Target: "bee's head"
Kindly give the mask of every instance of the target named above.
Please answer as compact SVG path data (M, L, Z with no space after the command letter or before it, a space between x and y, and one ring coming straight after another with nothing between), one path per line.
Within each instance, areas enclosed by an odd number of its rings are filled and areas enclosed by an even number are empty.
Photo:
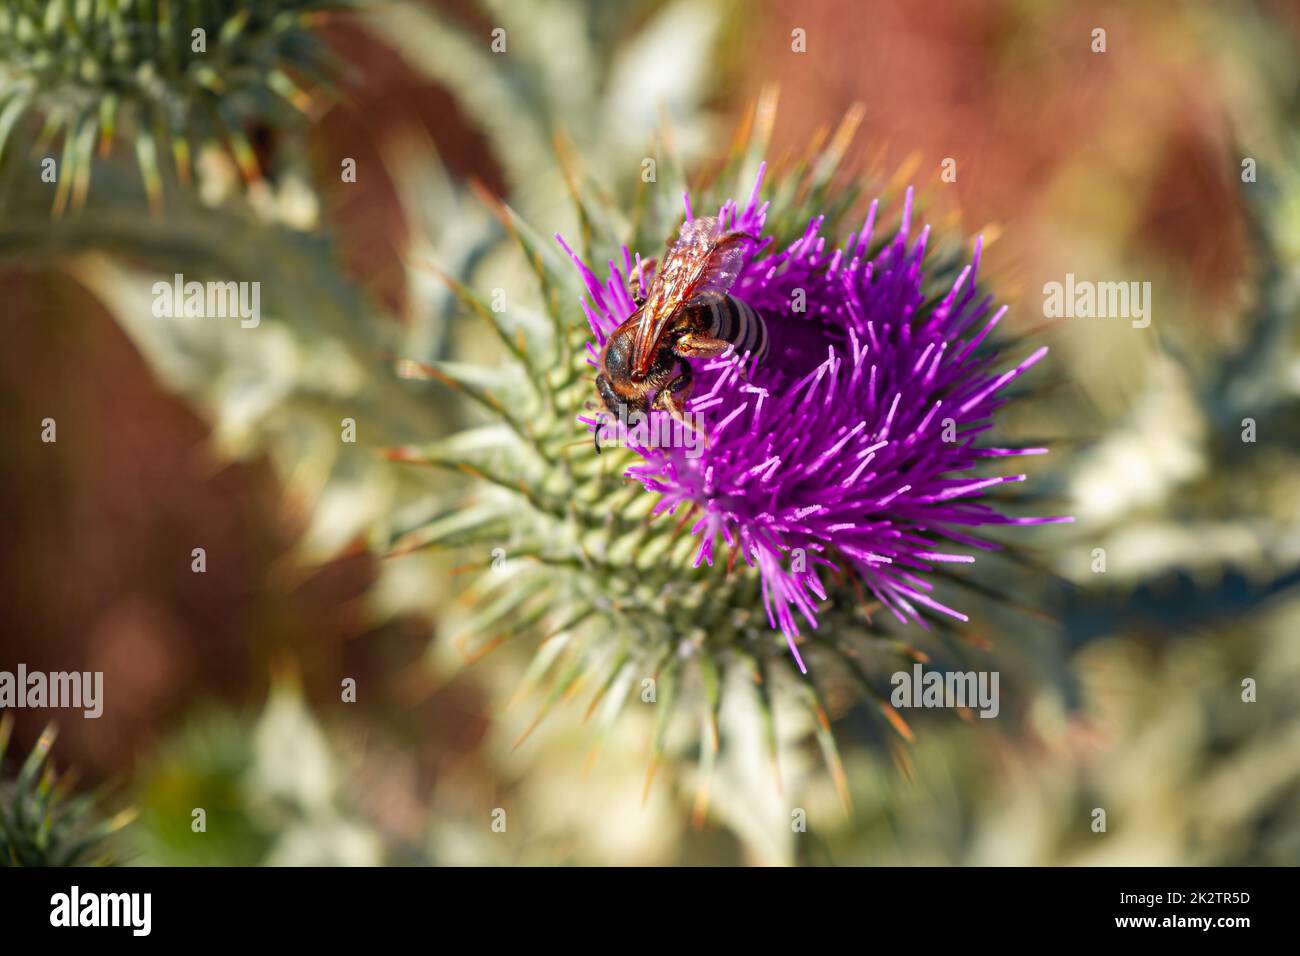
M596 380L596 390L603 406L611 414L617 416L622 399L617 394L604 374L600 374Z

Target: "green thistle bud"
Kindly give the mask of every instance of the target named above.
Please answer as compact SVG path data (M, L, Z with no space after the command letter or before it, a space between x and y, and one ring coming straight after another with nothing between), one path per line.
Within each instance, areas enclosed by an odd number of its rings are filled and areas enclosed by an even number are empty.
M105 840L133 820L132 811L124 811L106 821L98 821L94 796L71 796L69 777L60 778L47 761L56 736L52 724L42 734L14 778L0 777L0 866L68 866L107 863L109 858ZM0 722L0 766L4 760L13 726L13 719L6 715Z
M18 122L33 116L43 122L37 153L62 142L53 212L82 207L87 197L95 153L108 155L121 128L133 142L136 159L152 208L160 207L164 181L173 177L184 185L192 177L192 160L202 148L216 148L232 158L247 182L258 181L262 174L246 131L248 122L259 119L281 126L312 107L308 89L322 82L332 70L330 56L311 31L310 14L349 5L308 0L270 0L253 4L233 2L92 2L84 0L13 0L0 15L0 154Z

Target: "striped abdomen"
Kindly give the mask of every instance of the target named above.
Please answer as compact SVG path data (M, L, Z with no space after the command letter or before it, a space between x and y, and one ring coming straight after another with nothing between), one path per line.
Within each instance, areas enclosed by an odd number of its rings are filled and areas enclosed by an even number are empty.
M713 293L701 297L697 304L701 307L702 316L708 323L710 334L733 344L736 354L742 356L747 353L760 364L766 359L769 349L769 336L765 321L759 312L742 300L723 293Z

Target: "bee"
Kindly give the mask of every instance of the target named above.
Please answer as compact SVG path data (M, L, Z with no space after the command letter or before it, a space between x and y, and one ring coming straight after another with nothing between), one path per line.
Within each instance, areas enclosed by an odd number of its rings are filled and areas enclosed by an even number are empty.
M716 356L732 347L762 363L769 350L767 325L760 312L728 292L742 266L745 252L760 242L757 237L737 230L720 234L717 218L703 217L685 222L660 267L655 269L655 260L642 261L629 278L629 291L638 310L609 335L600 354L596 392L611 414L665 410L684 427L694 429L683 410L693 388L693 374L688 359ZM644 291L644 275L654 273L648 291ZM600 451L598 426L595 450Z

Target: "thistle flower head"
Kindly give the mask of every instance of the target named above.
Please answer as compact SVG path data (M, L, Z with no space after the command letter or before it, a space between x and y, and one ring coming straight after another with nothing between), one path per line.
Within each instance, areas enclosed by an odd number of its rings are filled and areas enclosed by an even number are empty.
M777 709L803 710L844 800L848 789L829 721L867 699L885 729L909 740L913 732L885 698L896 660L965 659L963 615L977 606L943 596L954 590L1012 605L1006 593L971 573L972 551L999 549L1012 561L1024 561L1015 546L993 541L990 526L1032 523L993 506L995 487L1020 478L973 471L1040 448L998 448L988 435L1012 381L1041 356L1041 349L1007 368L991 298L977 288L979 245L967 264L956 242L912 234L910 193L895 230L883 229L887 207L864 203L857 183L835 177L859 115L798 163L764 179L761 164L776 102L760 101L748 129L714 181L744 183L743 204L710 186L687 199L685 218L717 215L719 229L753 234L728 291L764 315L771 344L765 360L731 354L693 361L694 390L685 412L702 420L709 445L668 446L630 434L597 456L589 431L598 426L593 372L606 337L635 312L627 276L681 229L685 177L674 167L623 210L570 167L567 177L582 229L557 247L504 205L496 208L535 278L535 293L499 310L468 285L446 276L457 296L495 332L511 358L497 370L448 362L404 364L405 377L426 377L458 390L496 422L429 444L393 449L390 457L475 476L463 497L393 539L395 553L433 547L496 557L465 596L474 613L453 640L470 662L524 634L546 636L525 678L543 697L530 729L555 706L591 686L587 717L606 735L638 686L657 688L650 775L680 736L669 730L697 720L701 771L697 818L706 808L710 772L725 737L722 700L749 686L775 766Z
M782 631L801 670L807 671L796 644L801 622L816 628L824 575L850 573L903 623L926 624L918 606L965 622L967 616L933 598L926 575L939 563L972 563L974 556L952 552L951 545L987 550L995 547L970 531L984 525L1041 523L1061 519L1009 517L979 500L982 493L1025 475L974 477L974 469L986 459L1044 453L1044 448L977 447L1010 383L1047 353L1042 347L1005 372L981 345L1006 312L978 290L979 240L969 262L938 300L926 301L924 260L930 230L912 236L912 194L909 189L898 229L886 242L876 244L878 203L873 201L860 227L838 243L823 234L825 217L816 215L792 242L766 235L749 251L730 292L764 315L771 343L765 362L730 352L696 366L694 395L687 409L702 416L709 441L701 453L667 443L629 442L641 459L626 472L661 497L654 513L685 511L699 543L693 564L713 564L719 539L759 573L768 623ZM652 250L623 250L600 276L565 245L582 276L587 295L582 305L596 340L587 346L593 365L609 333L637 311L627 287L634 263ZM725 200L718 211L719 230L762 236L769 206L761 201L762 169L746 204Z

